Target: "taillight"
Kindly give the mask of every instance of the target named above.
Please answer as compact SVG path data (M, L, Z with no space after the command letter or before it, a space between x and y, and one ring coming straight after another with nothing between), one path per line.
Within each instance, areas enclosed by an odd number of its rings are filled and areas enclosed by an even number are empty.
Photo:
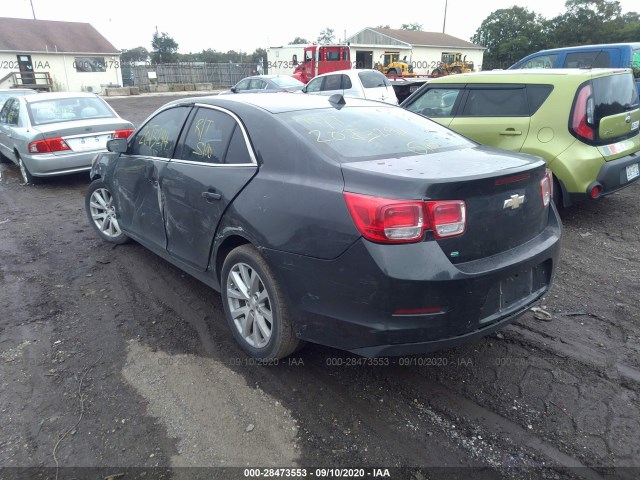
M70 148L62 138L53 138L49 139L39 140L29 143L28 148L29 153L52 153L54 152L70 150Z
M131 129L126 129L124 130L115 130L113 138L122 138L126 139L135 131Z
M417 201L389 199L345 192L344 195L347 206L358 231L367 239L379 243L410 243L422 240L425 230L433 230L436 238L442 238L454 236L464 233L466 222L466 210L464 201Z
M550 202L553 197L553 186L552 173L550 169L546 169L545 175L540 181L540 185L542 202L544 207L548 206Z
M592 141L595 139L594 118L594 102L592 94L592 88L590 84L582 86L577 95L572 112L571 125L571 130L577 137Z
M427 201L426 205L429 215L430 223L436 238L445 238L460 235L464 233L466 226L466 206L464 201Z

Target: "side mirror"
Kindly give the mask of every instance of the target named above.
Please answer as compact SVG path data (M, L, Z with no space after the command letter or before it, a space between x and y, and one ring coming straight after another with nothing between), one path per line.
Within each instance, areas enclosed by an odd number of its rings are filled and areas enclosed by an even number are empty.
M230 89L233 93L237 93L237 90L235 86L231 87Z
M307 85L306 85L301 89L302 93L307 93Z
M119 138L115 138L117 139L112 139L107 142L107 150L111 152L118 153L126 153L128 148L127 139Z

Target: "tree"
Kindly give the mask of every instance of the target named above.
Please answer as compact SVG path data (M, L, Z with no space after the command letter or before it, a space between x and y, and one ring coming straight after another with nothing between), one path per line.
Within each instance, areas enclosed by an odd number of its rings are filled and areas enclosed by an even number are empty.
M422 31L423 27L423 25L419 23L410 23L408 24L402 24L401 27L402 30L418 31Z
M293 41L289 42L289 45L303 44L307 44L311 43L311 42L304 38L300 37L297 36Z
M121 50L121 54L120 58L122 63L147 62L149 59L149 53L147 49L141 46L135 48L129 49L125 49Z
M176 41L165 32L160 33L156 30L153 35L152 43L152 47L154 51L152 54L152 59L154 63L172 63L178 61L177 49L178 51L178 45Z
M487 48L484 54L483 70L497 68L507 68L521 58L545 47L545 39L546 23L542 16L525 8L514 6L507 9L500 9L493 12L483 21L471 40L475 43Z
M618 1L598 0L568 0L565 4L566 12L550 20L549 25L550 34L549 47L561 47L590 44L609 43L616 37L618 32L624 27L624 21L621 12L621 7Z
M320 33L316 41L320 44L331 44L335 42L335 35L334 30L328 27L323 30Z
M381 29L389 29L391 28L389 24L385 24L387 25L379 25L376 27L374 28Z

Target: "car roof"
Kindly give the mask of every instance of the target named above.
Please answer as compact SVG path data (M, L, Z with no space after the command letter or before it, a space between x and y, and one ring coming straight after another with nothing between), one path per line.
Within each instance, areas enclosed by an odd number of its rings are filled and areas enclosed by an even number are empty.
M62 92L49 92L47 93L41 93L36 96L32 96L22 97L29 103L42 101L45 100L52 100L70 98L99 98L96 94L90 93L84 93Z
M242 104L256 107L275 114L293 111L299 111L317 109L324 109L335 108L329 101L330 96L318 95L308 95L282 92L284 93L249 93L241 95L218 95L198 97L194 97L176 100L165 105L165 107L170 105L191 104L195 103L226 107L232 109L234 105ZM368 107L377 106L394 107L393 105L384 103L352 98L345 98L346 106L355 106Z
M586 68L582 69L574 68L562 68L548 69L542 68L535 69L496 70L450 75L429 80L428 84L437 83L479 83L502 82L525 82L536 81L554 78L568 78L572 77L581 79L581 81L598 76L605 76L613 74L626 73L631 73L631 69L615 68Z

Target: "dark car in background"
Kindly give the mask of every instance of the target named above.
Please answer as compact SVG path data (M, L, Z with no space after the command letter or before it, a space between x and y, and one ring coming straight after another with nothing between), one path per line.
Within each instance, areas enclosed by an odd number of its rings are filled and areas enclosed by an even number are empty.
M453 346L491 333L516 319L550 288L558 260L561 226L552 201L552 179L542 158L483 147L426 118L388 104L340 96L248 95L187 98L169 103L151 115L130 138L108 141L109 152L96 156L85 201L88 218L100 237L115 244L133 239L221 293L226 319L235 338L247 354L260 359L279 359L296 351L306 340L369 356L412 354Z
M221 92L220 95L244 93L288 92L301 91L305 84L290 76L284 75L258 75L244 78L228 90Z
M113 138L127 138L134 128L132 123L123 119L101 98L94 94L82 93L43 93L9 98L0 111L0 157L7 158L19 166L25 184L34 184L42 177L54 176L75 173L89 170L94 156L101 151L105 151L107 141Z

